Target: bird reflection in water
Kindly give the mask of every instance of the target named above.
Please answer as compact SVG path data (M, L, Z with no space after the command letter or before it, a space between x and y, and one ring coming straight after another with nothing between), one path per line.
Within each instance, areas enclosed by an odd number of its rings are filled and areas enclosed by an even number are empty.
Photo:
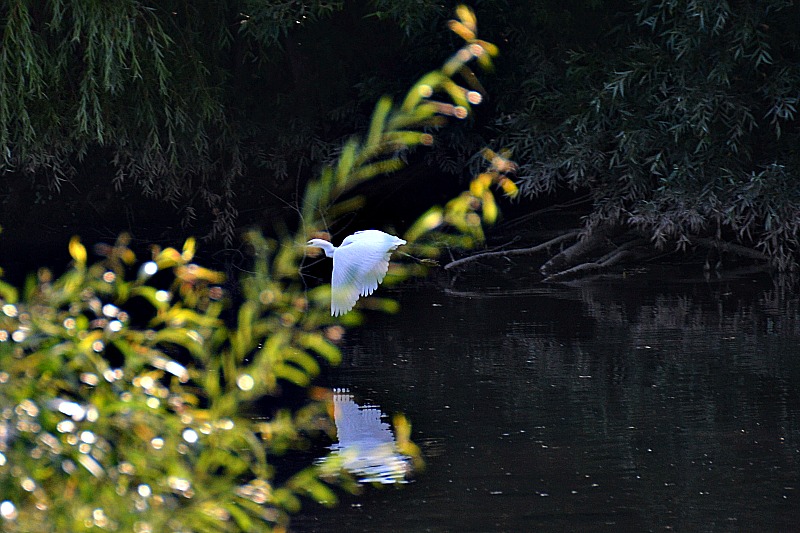
M409 457L399 452L390 425L382 419L386 417L377 406L361 406L356 403L352 394L346 389L333 389L334 418L338 441L330 446L331 453L324 461L334 460L341 461L341 466L356 477L361 483L379 483L384 484L405 483L412 467Z

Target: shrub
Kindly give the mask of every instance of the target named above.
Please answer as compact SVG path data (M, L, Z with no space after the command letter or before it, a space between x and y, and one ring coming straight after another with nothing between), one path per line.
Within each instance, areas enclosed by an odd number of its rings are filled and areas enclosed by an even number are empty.
M331 429L328 392L310 386L322 363L337 364L341 354L335 342L342 334L340 322L329 315L330 288L326 285L306 290L299 277L307 238L337 216L358 207L359 197L347 196L360 183L401 166L400 152L434 139L423 128L439 126L447 116L465 117L480 94L454 82L454 74L475 80L467 66L473 59L487 66L495 47L477 38L473 14L462 6L451 26L467 43L438 70L423 76L398 107L387 98L379 101L366 137L346 143L337 162L306 188L298 232L273 241L252 232L247 239L253 253L253 269L239 281L240 302L227 298L223 276L194 262L195 240L188 239L181 250L153 248L152 259L139 263L123 235L113 246L99 246L100 262L88 264L88 252L76 237L69 243L72 265L60 278L43 269L31 277L22 291L0 283L0 516L6 531L79 531L94 528L129 531L254 531L286 528L289 514L299 509L301 495L331 503L337 500L330 484L353 488L354 484L331 462L310 466L278 482L274 457L305 446L309 437ZM467 245L482 237L481 221L490 222L497 216L492 183L514 193L501 156L487 152L491 167L474 181L470 192L426 213L406 234L411 250L436 254L444 241ZM266 397L278 398L287 382L309 390L309 400L299 408L280 408L265 421L248 417L244 407ZM415 455L407 422L398 433L399 450ZM390 300L367 300L389 311L395 307ZM358 311L346 315L343 325L357 324Z

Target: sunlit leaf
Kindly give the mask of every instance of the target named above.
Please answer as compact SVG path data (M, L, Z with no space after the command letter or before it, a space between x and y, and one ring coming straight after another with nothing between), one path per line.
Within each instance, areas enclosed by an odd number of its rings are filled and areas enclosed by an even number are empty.
M292 348L284 351L285 359L303 370L308 377L314 377L319 374L320 369L319 364L315 358L303 350Z
M493 194L487 190L482 193L482 207L483 221L488 224L493 224L497 220L498 214L498 209Z
M475 44L479 45L488 55L493 57L499 55L499 48L492 43L480 39L476 40Z
M244 531L249 531L253 529L254 525L251 517L236 504L231 502L224 506L240 529Z
M488 173L482 173L470 182L470 191L473 196L478 197L482 197L484 193L490 186L493 180L492 175Z
M468 110L470 109L470 103L467 98L467 90L450 80L446 80L441 85L444 90L447 91L448 95L452 98L453 102L463 107Z
M298 338L300 345L305 348L313 350L325 359L332 364L338 364L341 360L341 353L338 347L327 341L323 335L319 333L307 333L305 334L301 334Z
M402 168L405 166L405 162L398 158L394 158L385 160L362 166L354 173L354 177L360 181L373 177L380 174L389 173L393 172Z
M397 131L389 132L384 135L384 141L391 144L395 144L401 147L412 147L421 144L428 145L433 142L433 138L429 133L413 131L400 130L402 131Z
M0 281L0 296L5 302L13 304L16 303L19 295L17 289L11 285L1 280Z
M69 253L75 262L77 267L82 267L86 264L87 258L87 252L84 246L80 242L79 237L72 237L69 243Z
M347 142L342 150L336 170L336 178L339 186L344 186L353 170L353 166L355 159L358 146L357 142L352 139Z
M196 240L191 237L185 240L181 256L184 261L191 261L194 257L196 250Z
M175 344L185 348L197 358L202 359L204 354L203 345L199 340L198 337L187 330L182 328L176 329L163 329L158 331L155 335L155 342L166 342Z
M424 467L424 462L421 451L417 445L411 439L411 425L407 418L403 415L398 413L392 418L392 422L394 430L397 448L399 452L411 458L414 463L415 470L422 470Z
M392 103L389 97L383 96L378 102L373 112L370 126L364 147L368 148L377 145L381 139L384 133L384 126L388 115L392 108Z
M502 178L499 182L500 186L506 195L513 198L517 196L519 192L517 185L510 179L506 178Z
M180 278L192 281L201 280L216 284L224 282L225 278L224 274L195 264L190 264L185 266L181 266L176 269L176 273Z
M418 239L424 234L440 226L444 221L443 210L439 207L433 207L419 217L407 231L404 236L409 243L416 241Z
M154 259L160 269L166 269L184 263L180 252L173 248L166 248L158 253Z
M408 112L419 108L418 103L424 98L430 97L434 91L438 89L442 83L448 79L445 75L437 71L433 71L423 76L409 92L401 107L402 110ZM397 128L405 127L405 124L398 123L398 118L393 118L388 127Z
M385 298L373 297L363 301L360 305L364 308L380 311L387 314L396 314L401 309L399 304L396 300Z
M290 491L286 489L278 489L274 491L274 501L279 504L290 512L297 512L300 508L300 500Z
M364 206L366 202L366 198L362 195L358 195L335 204L328 209L328 215L333 218L349 213L355 212L356 211Z
M133 288L131 292L132 296L140 296L144 298L157 309L162 311L168 309L170 305L168 301L162 296L163 292L153 287L147 286L140 286Z
M466 41L470 41L476 38L475 32L465 25L460 22L455 20L450 20L448 26L451 30L462 38Z
M473 11L468 7L464 5L458 5L456 8L456 14L460 21L473 33L477 31L477 20L475 16Z

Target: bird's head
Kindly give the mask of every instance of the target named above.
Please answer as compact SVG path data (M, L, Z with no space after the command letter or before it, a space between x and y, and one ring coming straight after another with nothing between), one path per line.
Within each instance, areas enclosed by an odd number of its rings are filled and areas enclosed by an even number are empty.
M335 247L328 241L321 239L314 238L308 241L307 244L308 247L315 247L320 248L324 251L326 256L332 257L335 250Z

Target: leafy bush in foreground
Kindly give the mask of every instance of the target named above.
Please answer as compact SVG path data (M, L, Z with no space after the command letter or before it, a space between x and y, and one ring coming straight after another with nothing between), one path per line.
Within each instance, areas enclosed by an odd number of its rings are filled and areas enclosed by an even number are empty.
M231 309L221 275L194 262L195 244L190 238L181 249L154 249L151 260L139 263L124 238L97 250L104 259L89 266L87 251L76 238L70 242L71 268L59 278L42 269L20 290L0 283L0 518L6 531L79 531L95 528L125 531L259 531L285 528L289 514L299 509L301 496L334 503L331 483L353 488L353 483L330 462L305 468L281 483L275 481L274 457L305 445L308 436L331 428L329 393L309 386L323 362L337 364L342 327L329 314L329 286L306 290L298 277L309 235L325 228L324 222L358 207L358 197L339 200L361 182L401 166L400 151L434 140L423 128L438 126L448 115L464 118L481 95L452 81L457 72L469 83L476 79L466 65L475 59L486 66L495 47L476 38L474 15L462 6L450 27L467 42L441 69L427 74L413 87L399 107L386 98L378 104L366 138L346 144L337 163L308 186L301 209L302 223L297 233L272 242L253 232L248 238L254 257L253 270L240 281L241 302ZM471 189L442 208L431 208L405 236L415 253L435 255L444 243L467 245L482 237L481 220L490 222L497 216L492 183L513 194L515 187L504 174L510 165L500 156L486 152L492 167L474 180ZM246 417L243 407L266 396L279 397L285 382L308 388L309 400L302 408L282 409L264 421ZM400 451L416 454L406 423L397 436ZM365 303L391 310L394 302L369 298ZM344 325L358 323L358 311L346 315Z

